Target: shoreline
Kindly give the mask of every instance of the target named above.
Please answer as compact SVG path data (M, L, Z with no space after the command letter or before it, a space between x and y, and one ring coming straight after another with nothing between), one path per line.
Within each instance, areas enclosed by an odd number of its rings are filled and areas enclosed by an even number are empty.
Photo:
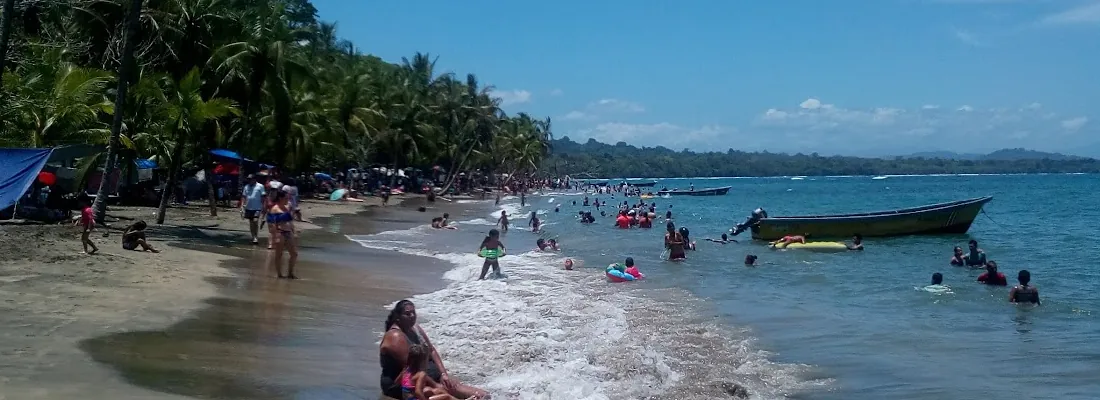
M377 353L348 354L346 345L374 347L386 313L383 307L403 298L441 288L447 264L426 258L363 248L343 236L426 224L429 215L448 209L474 208L475 204L436 203L427 213L414 210L425 201L415 195L389 207L372 207L377 201L362 203L303 202L304 215L315 224L303 225L299 282L280 281L266 275L266 251L247 245L247 226L234 209L219 209L219 218L209 218L204 205L169 209L166 224L149 228L151 244L163 251L158 254L125 251L117 246L118 232L112 229L108 238L92 233L101 255L79 255L79 228L67 226L0 226L5 255L0 262L0 321L7 325L0 374L6 398L179 398L183 396L249 398L269 398L316 390L315 383L326 383L329 391L377 395ZM146 208L120 207L109 212L112 217L142 218ZM353 326L371 329L370 339L359 329L357 336L342 332ZM403 270L410 266L421 266L414 275ZM330 370L348 371L349 376L322 372ZM292 380L298 370L311 372ZM289 377L281 383L274 376Z

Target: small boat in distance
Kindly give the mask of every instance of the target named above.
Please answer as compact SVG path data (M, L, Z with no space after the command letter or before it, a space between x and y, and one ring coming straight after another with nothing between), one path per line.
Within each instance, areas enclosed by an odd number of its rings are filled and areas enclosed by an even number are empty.
M788 235L800 235L809 234L815 240L826 238L848 238L858 234L864 237L883 237L917 235L956 234L966 233L985 204L992 200L990 196L896 210L865 213L815 216L767 217L766 211L759 210L744 223L738 225L733 231L734 236L746 230L751 230L753 240L777 240Z
M655 181L637 181L625 180L624 183L625 183L632 186L639 187L651 187L655 186L657 182Z
M876 176L871 178L873 179L871 180L883 180L889 178L886 176Z
M723 187L709 188L694 190L681 190L677 189L669 190L662 190L656 193L664 197L665 195L674 196L709 196L726 195L733 186L727 186Z

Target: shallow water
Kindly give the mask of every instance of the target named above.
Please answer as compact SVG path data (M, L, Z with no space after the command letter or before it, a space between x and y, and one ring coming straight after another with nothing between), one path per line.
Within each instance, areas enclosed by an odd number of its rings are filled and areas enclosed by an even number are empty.
M1030 176L908 176L874 180L869 177L833 177L690 180L697 188L732 185L729 196L657 198L659 215L671 205L678 226L687 226L700 248L683 263L661 261L662 230L615 230L611 217L597 217L597 224L583 225L575 220L583 196L562 193L528 198L528 207L519 207L514 198L503 202L517 226L503 237L510 253L500 261L508 278L476 282L481 260L472 254L496 215L461 222L459 231L432 231L424 227L350 238L368 247L389 248L451 261L456 267L446 274L448 289L416 297L422 321L454 373L505 398L535 399L570 398L588 399L723 396L732 383L744 385L755 398L860 399L917 399L976 398L1002 392L1030 398L1085 399L1100 392L1100 348L1093 345L1100 337L1093 312L1100 304L1095 288L1099 278L1088 268L1100 253L1094 245L1076 246L1072 239L1093 230L1100 213L1091 203L1100 177L1089 175L1038 175ZM774 215L834 213L883 210L983 196L995 196L967 235L867 239L865 253L826 254L793 250L773 252L743 236L743 243L722 245L701 240L720 235L759 205ZM1019 268L1029 269L1045 301L1040 308L1015 307L1006 302L1007 288L984 287L973 282L979 271L948 266L951 247L975 238L1012 282ZM603 279L603 265L632 256L649 279L631 284L609 284ZM533 209L545 220L543 238L557 238L564 247L563 255L533 252L536 235L521 229ZM923 290L933 272L941 272L951 292ZM746 269L741 262L747 253L759 254L762 266ZM564 256L584 263L575 271L562 271ZM665 180L656 187L687 187L689 180ZM593 195L614 204L624 198Z

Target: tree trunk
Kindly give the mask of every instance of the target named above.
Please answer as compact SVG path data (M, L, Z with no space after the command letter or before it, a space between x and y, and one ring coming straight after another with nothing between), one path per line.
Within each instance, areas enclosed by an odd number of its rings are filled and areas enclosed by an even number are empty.
M177 138L177 143L173 146L172 155L172 159L169 165L169 175L162 193L158 208L156 224L163 224L166 217L166 213L167 207L173 194L178 181L179 171L183 155L185 141L181 138Z
M142 9L143 0L132 0L125 26L121 61L118 70L118 82L114 107L114 113L104 172L93 206L95 220L102 222L106 212L110 176L113 171L115 159L117 155L124 114L126 110L125 105L134 56L136 34L139 29L139 19Z
M0 75L2 75L5 69L7 60L6 57L9 47L9 42L11 34L15 0L4 0L1 19L0 20Z
M460 160L457 166L452 165L452 170L448 171L451 175L448 179L441 191L441 193L446 193L448 189L452 186L454 182L457 178L462 168L465 164L477 143L471 144L471 145L465 154Z
M217 198L214 186L214 177L212 165L212 162L207 162L204 168L204 174L206 178L206 185L208 193L208 197L210 216L213 217L217 217ZM208 155L203 159L209 159L209 155Z

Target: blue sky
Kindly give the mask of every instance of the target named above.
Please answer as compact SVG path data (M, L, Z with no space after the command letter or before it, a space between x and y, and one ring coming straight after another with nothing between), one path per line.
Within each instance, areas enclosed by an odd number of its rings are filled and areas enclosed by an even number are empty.
M439 57L439 71L476 74L483 83L493 85L507 112L552 117L556 136L695 150L738 150L860 155L890 155L936 150L980 152L1019 147L1100 157L1100 0L908 0L694 1L616 0L534 2L530 1L440 0L402 1L313 0L322 19L339 23L340 34L367 52L394 63L419 51Z

